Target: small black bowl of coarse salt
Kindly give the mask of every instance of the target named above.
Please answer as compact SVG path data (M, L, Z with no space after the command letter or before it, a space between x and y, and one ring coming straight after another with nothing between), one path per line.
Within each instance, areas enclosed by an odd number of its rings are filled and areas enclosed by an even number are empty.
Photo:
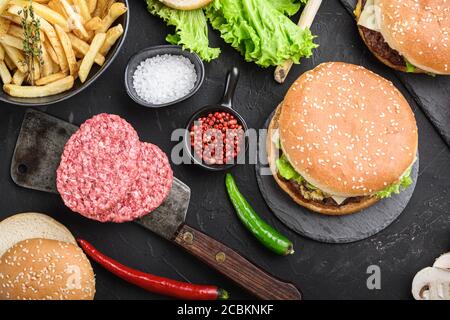
M137 103L143 106L151 108L157 108L172 105L187 99L196 93L201 86L204 80L205 71L203 62L197 54L185 51L180 46L170 45L162 45L148 48L140 51L130 58L125 73L125 84L128 95Z

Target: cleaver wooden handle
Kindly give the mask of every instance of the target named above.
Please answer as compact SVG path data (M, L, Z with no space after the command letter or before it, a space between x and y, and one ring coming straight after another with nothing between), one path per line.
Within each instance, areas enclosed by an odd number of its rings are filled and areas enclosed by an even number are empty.
M292 284L280 281L261 269L233 250L203 233L187 225L183 225L175 238L174 242L195 256L245 289L258 298L265 300L302 300L302 295L298 289Z

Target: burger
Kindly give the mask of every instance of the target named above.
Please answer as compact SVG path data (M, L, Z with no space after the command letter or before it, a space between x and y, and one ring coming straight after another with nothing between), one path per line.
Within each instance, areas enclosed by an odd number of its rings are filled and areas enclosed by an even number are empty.
M410 176L412 166L416 159L418 144L418 132L414 115L407 101L391 82L360 66L337 62L322 64L299 77L289 89L282 103L278 106L270 123L266 143L270 168L276 182L295 202L315 212L328 215L343 215L357 212L370 206L382 199L401 192L413 182Z
M394 69L407 72L441 74L450 75L450 47L449 43L450 21L450 1L442 0L359 0L355 11L359 32L363 40L372 53L383 63Z

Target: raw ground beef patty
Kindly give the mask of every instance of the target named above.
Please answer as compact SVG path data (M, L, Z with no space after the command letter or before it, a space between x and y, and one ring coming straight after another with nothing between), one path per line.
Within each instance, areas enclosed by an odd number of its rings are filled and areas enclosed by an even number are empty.
M106 114L99 114L86 121L80 128L69 140L65 146L60 165L57 171L57 188L65 204L72 210L92 219L100 220L103 213L120 201L134 183L139 172L140 143L138 135L130 124L118 116Z
M160 206L162 202L166 199L172 187L173 173L166 154L153 144L147 143L141 143L141 155L139 165L140 170L137 179L128 191L125 197L117 203L114 207L109 210L109 215L104 217L107 221L120 222L130 221L143 216Z

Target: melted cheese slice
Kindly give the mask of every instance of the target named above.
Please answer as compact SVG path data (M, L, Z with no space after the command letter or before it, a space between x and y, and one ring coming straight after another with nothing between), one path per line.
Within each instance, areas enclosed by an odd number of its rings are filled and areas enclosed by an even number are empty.
M380 7L376 4L376 0L367 0L367 1L362 11L358 21L358 24L367 28L374 31L380 32L381 28L381 12Z
M341 205L347 198L335 196L331 196L331 198L335 200L338 205Z

